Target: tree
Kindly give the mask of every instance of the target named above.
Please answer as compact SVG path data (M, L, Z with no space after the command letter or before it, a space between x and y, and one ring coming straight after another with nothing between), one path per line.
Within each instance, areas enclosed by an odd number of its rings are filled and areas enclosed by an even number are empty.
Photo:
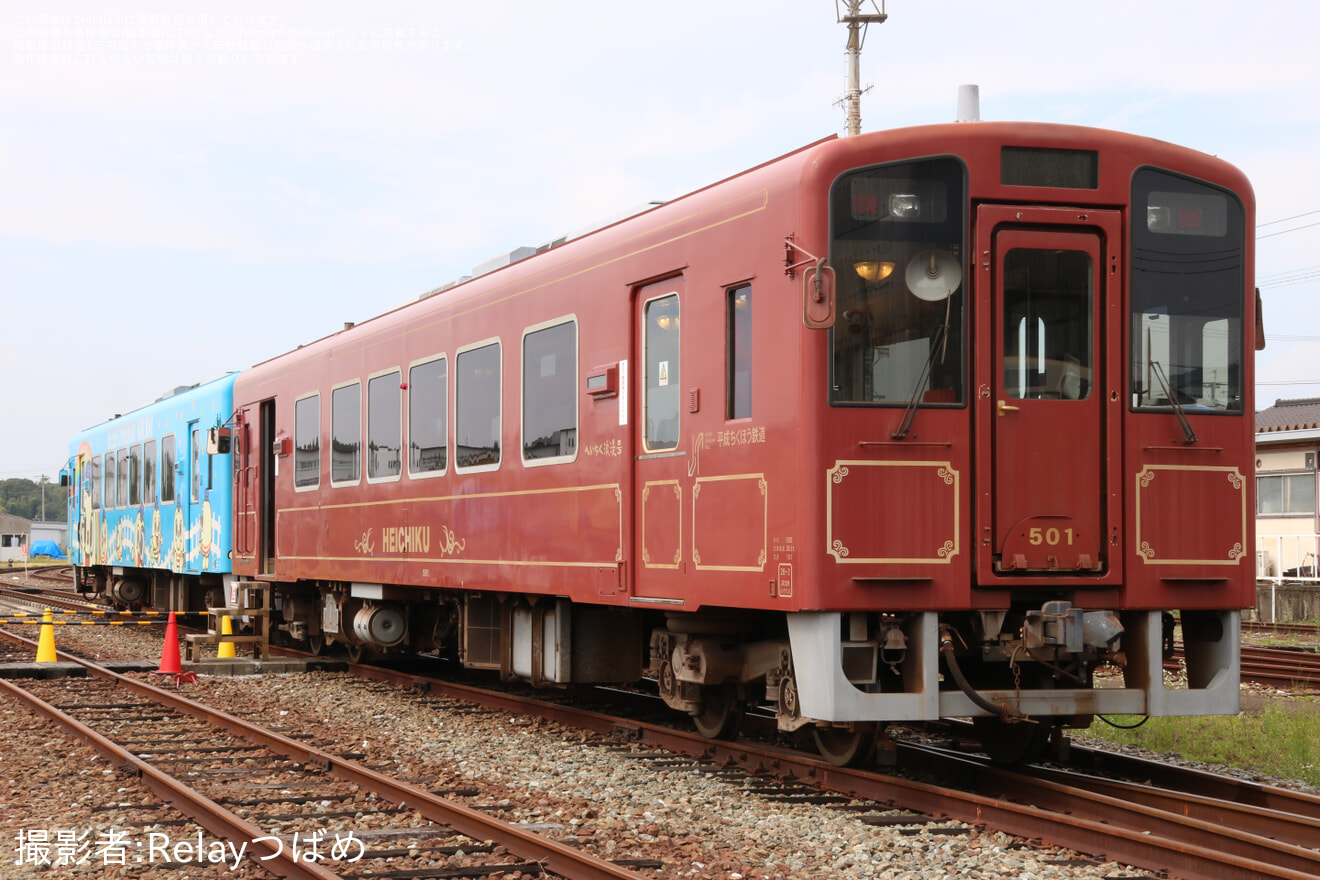
M67 489L51 482L44 474L39 481L16 478L0 481L0 512L35 521L42 520L44 491L45 521L62 522L67 521Z

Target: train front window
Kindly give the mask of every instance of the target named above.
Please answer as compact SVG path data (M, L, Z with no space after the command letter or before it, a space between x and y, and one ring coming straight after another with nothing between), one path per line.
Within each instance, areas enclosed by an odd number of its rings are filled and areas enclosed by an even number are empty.
M963 250L967 215L963 164L954 158L942 158L862 169L838 178L831 190L831 264L836 272L837 320L831 331L831 404L905 405L912 400L925 404L961 404L965 403Z
M1141 409L1179 406L1189 411L1242 413L1242 371L1245 251L1245 218L1241 203L1227 192L1196 181L1148 168L1134 174L1132 188L1131 370L1130 381L1132 407Z

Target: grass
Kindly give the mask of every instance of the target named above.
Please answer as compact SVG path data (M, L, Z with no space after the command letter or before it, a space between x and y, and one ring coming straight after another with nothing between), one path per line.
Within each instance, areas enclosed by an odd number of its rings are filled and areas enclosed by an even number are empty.
M1261 711L1243 712L1234 716L1158 717L1135 729L1125 730L1112 727L1098 719L1082 736L1159 753L1176 753L1189 760L1220 764L1274 776L1300 780L1312 786L1320 786L1320 706L1315 698L1299 698L1290 703L1271 703ZM1117 716L1110 719L1119 724L1129 725L1139 722L1141 717Z
M26 561L26 568L31 569L61 567L70 565L69 559L63 559L57 560L44 558L32 558ZM21 571L25 565L24 560L13 560L11 565L9 560L0 562L0 570L16 569Z

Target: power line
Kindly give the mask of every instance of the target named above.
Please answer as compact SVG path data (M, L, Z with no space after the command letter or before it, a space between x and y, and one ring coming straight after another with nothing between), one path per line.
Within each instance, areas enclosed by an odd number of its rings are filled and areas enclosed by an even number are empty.
M1258 229L1265 226L1275 225L1281 223L1286 222L1315 214L1320 213L1320 210L1314 210L1290 217L1264 223L1258 223L1257 227Z
M1291 232L1313 227L1320 226L1320 221L1280 231L1256 236L1257 240L1273 237Z
M1258 282L1270 282L1276 280L1284 280L1293 275L1304 272L1310 272L1320 270L1320 266L1311 266L1272 274L1257 278Z
M1271 288L1289 286L1313 280L1320 277L1320 266L1310 270L1304 270L1272 280L1258 280L1258 286L1262 288Z

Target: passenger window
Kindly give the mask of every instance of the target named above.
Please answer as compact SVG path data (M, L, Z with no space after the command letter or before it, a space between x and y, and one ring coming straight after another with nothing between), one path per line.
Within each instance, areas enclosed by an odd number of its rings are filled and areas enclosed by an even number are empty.
M411 366L409 374L409 410L408 429L410 453L409 476L431 475L444 472L447 466L447 359L441 357Z
M494 469L500 463L501 410L501 345L497 342L458 353L456 361L456 464L459 469L473 468Z
M191 475L191 500L195 503L199 501L201 480L200 471L201 445L201 432L199 428L193 428L191 434L191 462L192 466Z
M360 480L361 416L361 384L356 382L332 390L332 439L331 486L355 484Z
M368 383L368 433L367 444L369 481L398 477L401 473L402 427L401 374L398 370L370 379Z
M129 506L139 506L142 501L142 470L141 466L142 458L141 444L134 444L127 452L127 470L128 500Z
M174 434L169 434L161 439L160 487L161 503L172 503L175 499L175 473L176 463L175 458L176 438Z
M571 460L576 456L577 424L577 335L575 322L569 321L527 333L523 341L523 415L522 438L524 460L545 463Z
M156 440L145 442L143 449L143 498L146 504L151 505L157 500L156 467L156 457L157 445Z
M113 509L116 505L116 469L114 452L104 454L102 459L103 463L104 495L104 505L106 509Z
M644 379L645 445L648 450L676 449L679 440L680 388L680 322L679 298L675 293L645 303L644 315L645 373Z
M320 455L319 444L320 422L319 393L295 401L294 480L295 488L313 488L319 486L320 478Z
M750 285L728 290L727 297L726 324L727 330L726 354L727 368L726 397L727 405L726 418L731 419L749 418L752 414L752 302Z
M118 450L117 457L117 507L123 508L128 506L130 500L129 491L129 452L127 448Z

